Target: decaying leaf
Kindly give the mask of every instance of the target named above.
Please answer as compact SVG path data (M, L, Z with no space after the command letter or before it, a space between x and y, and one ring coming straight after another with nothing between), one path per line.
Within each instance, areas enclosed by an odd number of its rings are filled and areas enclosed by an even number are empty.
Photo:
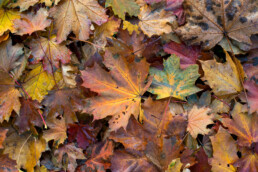
M101 119L106 117L112 114L112 118L109 122L111 130L116 130L121 127L126 128L129 119L132 114L137 118L140 117L140 121L142 121L143 117L141 106L141 97L148 88L148 83L146 86L145 82L148 72L149 66L147 62L143 58L141 61L137 62L128 63L124 57L114 58L110 52L106 51L105 58L103 62L110 70L108 73L97 64L95 64L93 68L88 68L84 71L82 71L83 86L91 89L91 90L100 94L100 96L88 99L88 106L85 111L93 114L95 119Z
M20 171L16 168L16 164L17 165L15 160L10 159L7 155L0 155L0 163L1 161L0 167L0 171L3 172L18 172Z
M43 64L44 70L46 70L49 72L47 73L52 73L52 65L57 68L59 68L59 62L61 62L63 64L70 62L71 56L70 58L71 52L67 47L66 47L64 43L57 44L59 43L55 42L57 41L57 39L55 35L54 35L49 39L43 37L39 37L41 38L33 40L29 43L32 53L31 53L34 57L35 61L32 62L35 63L36 63L40 61L41 60L43 60Z
M258 33L257 27L258 25L258 13L257 11L258 1L248 0L234 0L230 1L208 0L185 0L184 8L186 8L187 24L179 28L177 31L183 39L188 41L193 44L198 43L202 43L205 48L209 49L213 47L222 40L224 36L229 38L249 45L250 47L251 43L250 36L253 34Z
M51 21L50 19L47 19L48 15L48 11L44 8L42 8L38 10L36 16L33 12L28 14L22 14L20 19L18 19L14 20L14 26L16 30L15 33L16 34L20 35L29 34L29 35L36 31L41 31L43 30L50 25Z
M139 17L140 20L139 25L143 32L150 37L153 35L160 35L164 33L168 33L172 32L172 28L168 23L172 24L175 23L176 19L172 12L166 12L163 8L162 10L158 12L159 11L152 12L150 8L146 5L142 7L141 6Z
M251 80L244 82L244 88L247 89L248 92L247 93L248 102L250 107L250 113L257 112L258 112L258 85L254 82L256 81Z
M44 151L46 147L46 143L44 139L40 138L36 138L32 136L33 135L29 133L25 133L21 135L17 135L19 134L12 128L9 128L9 130L7 134L7 137L4 142L4 152L5 154L9 154L9 157L14 160L16 160L17 166L19 168L23 168L27 170L28 172L32 172L34 171L34 167L37 163L40 157L42 152Z
M56 71L54 74L54 76L51 74L50 74L43 70L43 67L40 63L39 65L28 73L24 81L25 82L24 87L25 89L33 100L38 100L40 103L42 99L43 101L44 96L48 94L48 90L49 91L62 79L62 75L61 72Z
M151 86L149 90L151 93L159 95L157 96L157 100L158 99L166 98L171 96L172 97L184 100L186 99L184 98L201 90L194 85L196 80L200 75L198 73L198 65L192 65L187 68L184 70L180 69L180 58L175 55L171 55L167 60L164 60L164 70L162 71L158 69L154 68L150 68L150 73L153 77L154 78Z
M207 133L211 130L207 129L207 125L211 124L214 122L212 121L213 115L208 115L208 114L211 109L203 107L204 108L199 108L195 105L187 115L188 117L188 124L187 129L193 138L196 138L198 134L209 134Z
M218 96L228 95L233 94L239 93L242 89L241 83L240 81L240 77L237 68L235 64L227 52L225 50L226 58L226 62L224 63L219 63L214 60L200 61L205 74L202 80L207 81L208 85L211 87L213 92ZM238 69L243 71L243 69Z
M134 1L136 0L107 0L105 4L106 8L107 7L111 6L115 14L119 16L121 19L125 20L125 14L127 13L131 16L137 16L139 13L140 8L136 2Z
M255 151L256 150L251 150L247 148L242 148L241 151L241 159L240 159L234 163L234 166L239 167L238 170L239 172L243 172L250 171L250 172L255 171L253 172L257 171L258 167L257 164L258 166L258 154L257 150Z
M223 119L223 124L227 127L228 127L230 133L235 134L237 137L238 135L238 144L241 146L251 146L252 143L258 142L257 131L258 119L257 114L250 114L248 115L245 107L239 103L237 103L234 108L232 112L232 119L227 118Z
M237 170L236 169L233 165L233 164L237 159L238 161L237 150L236 145L234 140L231 136L226 130L221 127L220 128L218 132L215 136L210 137L211 139L213 150L213 156L210 160L210 163L212 167L211 171L218 172L224 171L227 172L234 172Z
M89 38L90 30L90 26L92 21L98 25L100 25L106 22L108 18L106 14L105 13L105 9L98 4L97 0L63 0L56 6L50 10L50 14L54 19L54 26L56 30L57 28L57 42L59 43L65 40L70 32L73 31L76 36L81 40L85 40Z
M8 129L0 129L0 149L4 148L3 147L2 143L3 143L6 137L6 132L7 134ZM0 160L0 162L1 162L1 161Z

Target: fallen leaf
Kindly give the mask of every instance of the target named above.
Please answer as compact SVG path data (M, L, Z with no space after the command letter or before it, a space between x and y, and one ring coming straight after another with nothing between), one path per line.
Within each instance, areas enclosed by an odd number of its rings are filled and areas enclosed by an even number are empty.
M18 172L20 171L16 168L16 164L17 165L15 160L10 159L7 155L0 155L0 163L1 161L0 167L0 171L3 172Z
M168 33L172 32L172 27L168 24L175 24L176 18L171 12L167 12L163 9L160 11L158 11L152 12L150 8L146 5L142 7L141 7L139 16L138 16L140 20L139 25L143 32L150 37L154 35L161 35L164 33Z
M34 6L39 0L19 0L15 1L11 1L15 3L11 3L9 6L13 8L19 7L21 12L27 10L30 6Z
M97 0L83 0L85 1L77 0L63 0L56 6L50 10L50 14L54 19L54 28L57 29L57 43L59 43L65 40L70 32L73 31L77 38L81 40L85 40L89 38L90 30L90 26L92 21L98 25L100 25L104 23L108 20L108 16L105 13L105 9L98 4Z
M202 68L204 71L204 77L200 78L204 81L207 81L208 85L212 88L212 91L216 94L214 95L221 96L226 95L235 94L241 91L242 91L242 85L241 87L240 77L238 73L237 68L235 64L232 60L228 53L224 51L226 55L226 62L224 63L219 63L214 60L200 61L202 66ZM240 68L239 70L244 70Z
M115 151L114 156L112 156L111 161L111 168L112 172L128 171L139 172L145 171L146 172L159 172L159 171L153 164L148 161L147 157L139 157L128 153L124 151Z
M8 129L0 129L0 149L4 148L3 147L2 143L3 143L6 137L6 132L7 134ZM0 160L0 162L1 162L1 161Z
M67 155L68 157L67 159L68 163L67 167L64 168L68 170L69 171L75 171L75 169L77 166L77 159L86 159L81 148L77 148L74 144L75 143L71 143L60 147L54 152L55 157L56 155L57 162L58 162L60 166L62 166L62 162L64 158L64 155Z
M137 16L139 13L140 8L136 2L134 1L136 0L107 0L105 4L105 7L107 7L111 6L115 14L119 16L121 19L125 20L125 14L127 13L131 16Z
M213 115L208 115L211 109L203 107L202 108L198 108L195 104L191 110L191 111L187 113L188 119L188 124L187 129L193 138L197 138L197 135L200 134L209 134L207 133L211 130L209 129L207 129L207 125L211 124L214 122L212 121Z
M198 58L200 55L200 48L197 46L186 46L185 44L181 43L180 44L175 42L171 42L163 46L163 48L165 52L170 54L174 54L179 57L180 57L180 68L184 69L193 64L196 64L196 62Z
M180 158L175 158L177 159L172 160L168 167L169 168L165 171L170 172L180 172L183 165L180 160Z
M145 79L147 78L149 66L145 59L137 62L128 63L124 57L114 58L110 52L106 51L105 57L103 62L106 67L110 69L110 72L107 72L103 69L96 63L93 68L88 68L82 72L83 86L90 89L95 92L100 93L100 96L88 99L88 107L84 109L84 111L93 114L95 120L104 118L110 115L112 118L109 122L111 130L116 130L121 127L126 128L129 118L133 114L137 119L139 115L140 121L142 121L143 117L141 106L141 97L149 86L145 84Z
M123 21L123 30L128 30L128 31L130 35L134 32L136 32L138 35L140 33L138 25L133 24L127 21Z
M253 34L258 33L257 27L258 23L258 13L256 8L258 4L258 1L244 0L221 1L213 0L186 0L184 5L186 14L187 24L177 29L178 34L179 33L183 40L186 40L192 44L201 43L205 49L210 49L222 40L224 36L242 43L244 43L250 46L251 44L250 36Z
M80 90L76 89L64 89L60 90L52 91L48 94L42 102L42 104L46 106L47 107L47 111L45 111L46 115L50 117L55 117L57 112L60 115L64 116L64 118L66 122L66 124L69 123L77 122L77 118L75 112L76 110L80 110L81 109L83 104L83 100L82 99L84 98Z
M9 29L11 32L15 32L15 29L13 21L20 18L20 13L14 10L10 10L0 9L0 36L4 34L4 32L8 31Z
M47 126L51 129L44 131L43 132L43 137L47 142L51 140L54 140L57 144L58 145L64 143L67 137L66 130L67 130L64 118L58 119L54 117L51 117L46 120L46 122Z
M234 166L239 167L238 170L240 172L248 172L246 171L254 172L258 170L258 165L257 167L258 161L258 156L257 152L254 152L254 151L247 148L242 148L241 151L241 159L240 159L234 163Z
M77 84L76 79L77 74L78 72L78 68L76 66L69 64L65 65L63 65L61 66L63 79L66 87L73 88L75 88Z
M43 123L42 119L39 112L40 112L40 109L39 109L41 106L38 101L29 99L22 98L20 99L21 105L20 112L18 117L16 118L15 125L17 125L19 128L19 133L22 133L28 130L35 125L35 126L42 127Z
M248 91L247 94L248 104L250 107L250 113L257 112L258 112L258 85L254 82L256 81L250 80L246 80L244 84L244 88Z
M81 167L80 171L90 171L106 172L106 169L109 169L111 165L110 162L110 158L113 154L114 144L112 141L108 140L101 142L93 146L91 154L91 158L86 161L84 166L82 167ZM87 167L87 170L86 169Z
M218 132L215 136L211 136L210 138L212 143L213 151L213 156L210 160L210 164L212 167L211 171L218 172L222 172L220 171L227 172L234 172L237 170L236 169L233 165L233 164L237 159L238 161L237 150L236 145L234 140L231 136L226 130L221 127L220 128Z
M74 142L72 141L77 140L78 146L79 147L83 149L85 149L91 144L96 142L97 141L96 136L97 138L97 129L91 126L83 124L69 124L68 133L69 137L68 138L69 142Z
M154 68L150 68L150 73L153 77L153 81L151 86L149 90L147 90L153 94L158 94L157 99L160 99L170 97L170 96L176 98L180 99L185 100L185 97L200 91L201 89L198 88L194 85L197 79L200 75L198 73L198 65L192 65L187 68L184 70L180 69L180 58L175 55L171 55L167 60L164 60L164 70L162 71L158 69Z
M26 14L21 14L21 18L20 19L16 19L13 21L15 29L15 34L19 35L23 35L27 34L31 35L33 32L38 31L44 31L46 27L47 27L51 24L51 20L46 18L48 17L48 11L44 8L40 8L37 12L36 15L34 12Z
M257 114L247 114L246 110L243 109L245 109L244 106L239 103L236 103L236 104L232 112L231 111L232 117L233 119L228 118L224 118L223 121L224 126L228 127L230 133L235 134L237 137L238 135L238 144L241 146L251 146L252 143L258 142L257 131L258 119Z
M59 44L57 43L57 39L55 35L53 35L49 39L42 37L41 37L37 39L33 39L29 44L30 48L32 52L31 54L34 56L35 61L33 61L33 63L37 63L42 60L43 60L43 64L44 70L45 70L49 73L52 73L52 65L57 68L59 68L59 63L66 64L70 62L71 58L71 52L65 45L65 43L61 43Z
M44 139L40 138L37 139L34 137L29 133L25 133L21 135L18 135L18 134L14 129L10 128L7 134L7 137L4 142L4 151L3 151L5 154L9 154L10 159L16 160L18 169L23 168L27 170L29 172L33 172L36 165L40 157L42 152L45 151L46 147L46 143Z
M43 101L44 96L48 94L48 90L49 92L55 85L57 83L62 79L62 75L61 72L56 71L54 74L54 78L52 74L48 74L47 72L43 70L43 67L40 63L38 66L29 72L26 76L24 80L25 84L24 83L24 88L33 100L38 100L40 103L42 99Z
M208 163L208 157L205 152L203 148L201 148L197 153L196 158L198 162L198 163L191 167L190 168L191 172L206 172L211 171L211 167Z

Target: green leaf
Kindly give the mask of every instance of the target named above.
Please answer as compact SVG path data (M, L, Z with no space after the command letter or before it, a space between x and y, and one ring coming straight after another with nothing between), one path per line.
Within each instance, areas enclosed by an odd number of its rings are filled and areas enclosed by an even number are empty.
M158 69L154 68L150 68L150 73L153 77L153 81L151 86L149 90L148 91L154 94L158 94L157 99L167 98L168 97L172 96L172 97L180 99L185 100L185 97L200 91L202 89L200 89L195 86L195 82L200 75L198 72L198 65L192 65L187 68L184 70L180 69L180 58L175 55L171 55L167 60L164 60L164 70L162 71Z

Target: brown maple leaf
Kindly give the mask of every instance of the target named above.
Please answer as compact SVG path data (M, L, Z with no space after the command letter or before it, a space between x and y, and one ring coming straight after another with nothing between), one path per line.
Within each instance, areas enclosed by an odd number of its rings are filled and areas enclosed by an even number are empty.
M67 123L72 123L77 121L77 118L75 112L76 110L80 110L83 103L83 96L80 90L75 88L73 89L65 89L53 91L50 91L49 93L41 103L47 107L47 110L43 113L47 116L53 117L56 116L56 113L60 114L58 115L63 115L67 125Z
M21 98L20 97L21 107L19 115L16 120L15 123L19 128L19 133L25 132L26 131L31 129L29 128L35 126L42 127L43 123L43 121L40 115L40 109L39 109L41 106L38 101L29 99Z
M54 19L54 26L56 30L57 28L57 42L59 43L65 40L70 32L73 31L76 36L81 40L85 40L89 38L90 30L90 26L92 21L98 25L100 25L104 23L108 20L108 16L105 13L105 9L99 5L97 0L64 0L61 2L56 6L50 10L50 14Z
M217 0L186 0L184 4L186 14L186 18L187 24L177 29L177 33L181 36L183 40L190 42L191 44L202 43L205 49L209 49L213 47L223 39L223 37L229 38L238 42L246 44L250 47L251 43L250 36L253 34L258 33L258 13L257 11L258 1L248 0L233 0L229 1L227 0L223 1Z
M143 59L138 62L135 61L129 64L124 57L115 58L109 51L106 51L104 60L103 62L110 71L108 72L103 69L96 63L93 68L86 68L86 70L82 71L82 76L83 82L82 86L89 88L93 91L99 93L99 96L91 98L87 100L87 106L83 111L94 114L94 120L104 118L108 116L113 116L109 122L111 130L116 130L121 127L126 128L129 118L133 114L137 119L139 115L140 121L142 121L143 117L141 106L141 97L145 92L149 86L149 83L146 84L145 81L147 77L149 68L149 64Z

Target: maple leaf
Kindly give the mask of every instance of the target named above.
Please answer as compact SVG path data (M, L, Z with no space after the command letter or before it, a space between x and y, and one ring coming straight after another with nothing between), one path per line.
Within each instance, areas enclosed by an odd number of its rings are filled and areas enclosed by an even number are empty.
M65 120L63 118L59 119L52 117L51 119L51 117L46 120L46 122L47 126L51 129L48 130L43 132L43 137L47 142L51 140L54 140L57 144L58 145L64 143L67 137L66 131L67 129L65 124Z
M25 84L24 85L23 84L24 88L33 100L38 100L40 103L42 99L43 99L45 95L47 95L49 90L51 90L55 85L57 81L57 83L62 79L62 75L61 72L57 71L54 73L54 77L53 78L53 74L48 74L45 70L44 72L43 68L41 64L38 65L26 75L26 76L24 80Z
M234 140L231 136L226 130L221 127L220 127L218 132L215 136L211 136L210 138L212 143L213 151L213 156L210 160L210 164L212 167L211 171L218 172L224 171L227 172L232 172L236 171L236 169L232 164L238 159L237 152L237 148Z
M148 91L154 94L158 94L157 99L160 99L170 97L170 96L176 98L180 99L185 100L185 97L195 93L201 90L194 85L196 80L200 75L198 73L198 65L192 65L185 69L186 70L181 70L180 67L180 58L175 55L171 55L167 60L164 60L164 70L162 71L158 69L154 68L150 68L150 73L153 77L153 81L151 86L149 90Z
M208 134L208 133L210 130L206 128L207 126L208 125L213 123L212 119L213 117L213 115L208 115L208 114L211 109L203 107L204 108L197 108L197 106L195 105L187 115L188 117L188 124L187 129L193 138L197 138L197 135L200 134Z
M127 13L131 16L137 16L139 13L140 8L136 2L134 1L136 0L107 0L105 4L105 7L107 7L111 6L115 14L119 16L121 19L125 20L125 14Z
M200 61L202 65L202 69L204 70L204 77L200 78L204 81L207 81L208 85L212 88L213 92L218 96L233 94L235 94L243 90L239 79L243 76L239 76L236 65L235 64L229 55L226 51L224 51L226 55L226 62L224 63L219 63L214 60ZM243 70L242 66L239 70L243 71Z
M153 164L148 161L147 157L141 157L134 155L127 153L129 152L123 151L115 151L114 156L112 156L111 161L111 168L112 172L128 171L139 172L145 171L146 172L159 172L158 168L156 168Z
M8 129L1 129L0 127L0 149L4 148L3 147L3 145L2 144L6 137L6 132L7 134ZM1 161L0 160L0 162L1 162Z
M82 124L69 124L68 132L69 136L68 140L71 142L75 140L77 140L78 146L79 147L83 149L85 149L91 144L96 142L97 132L95 131L99 130L91 126Z
M39 113L40 112L39 108L41 107L39 103L35 100L33 100L21 98L20 100L21 104L21 106L19 116L16 120L15 123L19 128L19 133L25 132L26 131L31 129L29 128L35 126L33 125L40 127L43 125L41 117Z
M177 16L177 20L179 25L183 25L185 22L185 17L184 13L183 4L184 0L166 0L166 6L165 10L173 11L173 13Z
M111 165L110 162L110 158L113 154L114 144L113 142L109 140L106 140L104 141L94 145L91 152L91 158L90 158L86 161L84 166L80 167L80 171L91 171L106 172L106 169L109 169Z
M0 167L0 171L3 172L18 172L20 171L16 168L16 164L17 165L15 160L10 159L7 155L0 155L0 163L1 161Z
M27 14L26 15L22 14L20 19L15 19L13 23L14 23L15 30L16 28L15 34L20 35L29 34L30 36L33 32L37 31L41 31L43 30L51 24L51 20L46 18L48 17L48 12L46 9L42 8L40 8L35 16L34 12Z
M110 52L106 51L104 61L105 66L111 70L108 73L97 64L95 64L93 68L88 68L82 72L83 86L91 89L91 90L100 94L100 96L88 99L88 106L83 111L94 114L94 119L101 119L111 115L113 116L109 122L111 130L116 130L122 127L126 128L129 119L132 113L137 119L139 115L142 122L143 116L141 106L141 97L149 86L149 84L145 85L145 80L148 74L149 66L145 59L137 62L128 63L124 57L114 58Z
M72 30L76 36L81 40L85 40L89 38L90 29L91 21L92 21L98 25L100 25L104 23L108 20L108 16L105 13L105 9L98 4L97 0L63 0L56 6L50 10L50 14L54 19L54 26L56 30L57 28L57 42L59 43L65 40L68 35Z
M163 46L163 48L165 52L170 54L174 54L179 57L180 57L180 68L184 69L193 64L196 64L196 61L200 55L200 48L197 46L186 46L186 45L182 43L171 42Z
M59 62L61 62L63 64L69 63L71 59L71 52L65 45L65 43L61 43L59 44L56 42L57 40L55 35L52 35L49 39L42 37L41 37L38 39L33 39L29 44L30 48L32 52L31 54L34 56L35 61L32 62L35 63L36 63L40 61L41 60L43 60L43 64L44 70L46 70L49 72L47 73L52 73L52 68L51 64L57 68L59 68Z
M68 164L66 168L65 166L65 170L67 168L68 171L75 171L77 164L76 160L79 159L86 159L81 148L77 148L74 144L75 143L71 143L60 147L56 150L55 151L54 153L56 157L57 161L60 164L58 165L62 165L61 163L63 159L63 156L66 155L68 156Z
M143 32L150 37L154 35L160 35L164 33L168 33L172 32L172 27L167 23L174 24L175 24L176 20L176 18L173 14L172 12L167 12L163 9L160 11L158 11L152 12L150 8L146 5L142 7L141 7L139 16L138 16L140 20L139 25Z
M254 82L256 81L251 80L247 80L246 82L245 80L244 87L245 89L249 91L247 93L248 103L250 107L250 113L257 112L258 110L258 85Z
M15 1L12 1L16 3L12 3L8 6L14 8L19 7L21 12L27 10L30 6L34 6L39 0L19 0Z
M20 13L14 10L10 10L0 9L0 35L1 35L5 34L3 33L9 30L12 32L15 32L15 29L13 21L20 18Z
M24 55L23 46L20 44L12 45L12 42L10 38L9 40L1 43L0 46L0 55L1 53L0 62L0 122L2 122L6 119L8 121L12 111L14 110L18 115L19 113L20 107L21 105L19 101L20 94L18 90L16 89L15 88L15 83L14 79L18 79L22 73L23 69L25 68L26 62L26 56Z
M258 142L257 131L256 132L258 121L257 114L247 115L246 111L244 107L244 106L239 103L237 103L234 108L232 112L232 115L233 119L225 118L223 121L224 126L228 127L230 133L235 134L237 137L238 135L238 144L241 146L251 146L252 143Z
M83 103L83 96L80 90L76 89L65 89L53 91L50 91L49 93L41 103L47 107L47 111L45 112L43 112L47 114L47 116L52 117L56 116L56 113L60 114L58 115L63 115L67 125L67 123L70 123L77 122L77 118L75 112L76 110L80 110Z
M235 165L233 166L239 167L238 170L239 172L254 171L254 172L257 171L258 167L257 165L258 163L258 157L257 150L255 153L254 151L249 149L245 147L241 149L241 158L233 164Z
M205 152L203 148L201 148L197 153L196 158L198 162L198 163L191 167L190 168L191 172L204 172L211 171L211 167L208 163L208 157Z
M31 133L25 133L21 135L17 135L19 134L12 128L9 128L9 130L7 134L7 137L4 142L4 151L2 151L6 154L9 154L9 157L14 160L16 160L17 165L18 169L23 168L27 170L29 172L33 172L34 170L34 166L36 166L37 162L40 158L41 154L45 149L46 148L46 144L45 140L41 138L37 139L33 137Z
M249 37L253 34L258 33L257 27L258 25L258 13L256 9L258 3L257 1L245 0L219 1L217 0L186 0L184 5L187 18L186 17L187 22L185 26L179 27L177 31L183 39L188 41L193 44L198 43L202 43L205 49L209 49L213 47L222 40L224 36L245 44L251 45L251 41Z

